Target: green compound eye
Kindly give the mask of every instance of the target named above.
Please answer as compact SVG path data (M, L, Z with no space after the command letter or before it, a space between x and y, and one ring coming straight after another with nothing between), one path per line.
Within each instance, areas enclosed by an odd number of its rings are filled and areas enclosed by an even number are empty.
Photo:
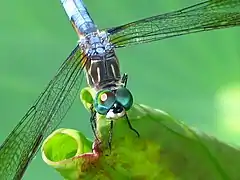
M94 107L95 109L99 114L106 115L107 113L111 108L115 102L116 100L115 94L112 91L108 90L101 90L103 91L99 91L96 96L94 103Z
M130 91L127 89L123 87L118 89L117 90L115 94L116 98L116 100L126 109L124 110L129 110L131 107L133 103L133 97Z

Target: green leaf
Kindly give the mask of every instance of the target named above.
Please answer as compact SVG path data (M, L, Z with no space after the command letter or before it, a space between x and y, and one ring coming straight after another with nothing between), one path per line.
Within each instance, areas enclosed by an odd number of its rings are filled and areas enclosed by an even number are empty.
M121 118L114 121L112 141L111 144L111 153L109 147L109 135L110 121L101 115L97 115L97 135L102 143L95 141L93 145L93 152L90 148L90 142L79 132L72 130L63 130L75 133L68 133L68 137L61 135L62 131L55 131L44 143L42 149L43 158L46 163L58 170L65 179L74 180L80 179L119 180L125 179L148 180L162 179L167 180L193 180L197 179L212 180L240 180L240 151L237 149L186 126L182 122L174 120L166 113L160 110L151 108L144 105L135 104L128 112L128 114L132 127L139 132L140 137L132 130L130 129L126 119ZM81 91L81 100L88 111L95 95L94 89L86 88Z
M83 134L75 130L71 129L62 129L64 128L54 131L44 142L41 150L42 152L42 157L45 162L49 165L53 167L58 171L62 174L61 175L67 179L77 179L79 178L79 174L77 170L83 163L85 159L88 155L90 158L93 154L87 152L91 152L92 148L92 142L87 139Z

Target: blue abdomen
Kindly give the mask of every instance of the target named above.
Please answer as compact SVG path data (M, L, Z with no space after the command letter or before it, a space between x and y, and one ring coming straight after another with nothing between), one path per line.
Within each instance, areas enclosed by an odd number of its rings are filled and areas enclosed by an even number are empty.
M73 25L77 32L81 34L87 34L91 32L93 32L97 30L96 26L90 16L82 0L61 0L61 2L65 10L65 11Z

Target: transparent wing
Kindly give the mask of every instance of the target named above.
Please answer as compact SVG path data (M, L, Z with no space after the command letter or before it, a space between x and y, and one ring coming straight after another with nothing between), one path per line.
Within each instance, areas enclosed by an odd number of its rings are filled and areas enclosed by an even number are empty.
M117 47L122 47L159 40L175 36L178 36L191 33L229 27L236 26L240 26L240 0L210 0L180 10L144 19L120 26L108 29L107 28L107 32L110 33L110 41Z
M29 163L39 149L43 139L53 131L61 121L74 101L77 93L79 92L83 77L83 71L87 58L82 54L81 49L77 46L59 69L56 76L51 80L44 92L40 95L35 103L28 111L0 147L0 180L21 179Z

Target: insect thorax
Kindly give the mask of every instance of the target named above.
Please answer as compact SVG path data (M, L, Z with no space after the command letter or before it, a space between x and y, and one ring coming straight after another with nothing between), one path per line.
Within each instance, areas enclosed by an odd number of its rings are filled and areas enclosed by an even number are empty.
M89 34L81 38L80 39L79 44L83 50L83 51L88 57L85 68L86 72L87 81L90 87L92 87L96 89L101 89L108 86L117 86L120 82L121 76L120 71L119 62L115 54L114 48L113 46L109 41L109 39L107 33L103 31L98 33L98 31Z

